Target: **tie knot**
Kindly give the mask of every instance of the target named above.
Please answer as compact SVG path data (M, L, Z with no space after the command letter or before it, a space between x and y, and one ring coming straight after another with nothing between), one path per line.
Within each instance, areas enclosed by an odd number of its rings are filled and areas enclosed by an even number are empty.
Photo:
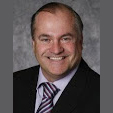
M54 96L58 93L59 89L53 84L48 82L44 82L46 83L43 83L44 93L43 94L43 98L54 98Z

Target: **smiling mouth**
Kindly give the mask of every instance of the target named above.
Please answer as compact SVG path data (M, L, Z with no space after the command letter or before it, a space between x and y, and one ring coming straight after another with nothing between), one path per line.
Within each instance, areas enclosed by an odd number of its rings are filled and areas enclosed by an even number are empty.
M67 57L48 57L48 59L56 61L59 61L65 59Z

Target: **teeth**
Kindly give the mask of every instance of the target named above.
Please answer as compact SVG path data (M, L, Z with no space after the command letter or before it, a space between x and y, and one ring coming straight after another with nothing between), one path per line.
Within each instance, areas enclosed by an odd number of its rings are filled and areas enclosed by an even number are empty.
M51 61L52 60L58 61L63 59L63 57L50 57Z

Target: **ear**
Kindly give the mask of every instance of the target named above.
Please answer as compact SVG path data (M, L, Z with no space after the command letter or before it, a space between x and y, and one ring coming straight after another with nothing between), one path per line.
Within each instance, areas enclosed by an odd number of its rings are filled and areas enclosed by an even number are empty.
M35 50L35 41L36 40L32 39L32 46L34 52Z
M81 34L81 40L80 41L82 51L83 49L83 34Z

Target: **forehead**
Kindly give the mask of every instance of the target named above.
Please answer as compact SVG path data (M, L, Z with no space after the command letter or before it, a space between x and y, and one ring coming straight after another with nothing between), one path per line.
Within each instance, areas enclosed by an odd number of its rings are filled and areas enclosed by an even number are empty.
M74 14L75 15L73 11L64 6L59 6L61 7L56 7L52 8L54 7L50 8L46 8L42 10L38 13L38 15L43 12L48 13L46 12L59 16L57 15L62 15L72 17L73 16L74 18Z
M62 24L67 25L73 25L75 21L74 15L67 10L66 12L66 10L60 11L58 10L57 12L53 13L45 11L41 11L35 18L35 27L42 26L42 24L46 26L48 24L46 23L51 23L55 25L55 24L59 25L57 24L64 25Z
M35 26L34 24L35 29L35 33L33 33L37 36L40 36L41 34L45 34L55 37L59 37L65 34L69 33L73 35L74 35L78 34L76 32L76 30L74 26L74 17L69 12L65 12L61 11L63 12L60 11L54 14L49 12L41 11L43 12L41 12L36 16L35 21Z

